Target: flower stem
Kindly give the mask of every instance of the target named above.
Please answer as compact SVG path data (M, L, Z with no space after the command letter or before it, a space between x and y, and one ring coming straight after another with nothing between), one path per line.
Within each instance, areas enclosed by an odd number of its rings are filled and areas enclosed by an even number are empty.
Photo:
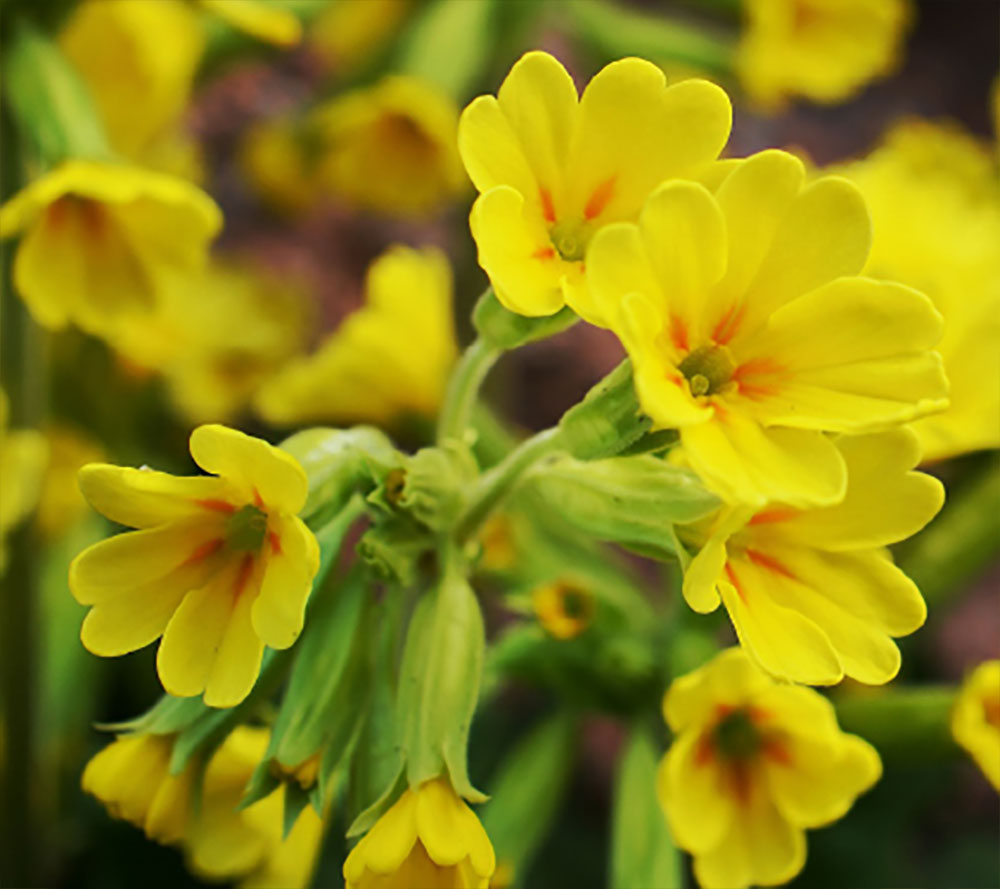
M450 438L462 439L470 425L472 410L485 377L502 353L501 349L489 344L481 338L475 340L465 351L452 374L438 424L437 439L439 443Z

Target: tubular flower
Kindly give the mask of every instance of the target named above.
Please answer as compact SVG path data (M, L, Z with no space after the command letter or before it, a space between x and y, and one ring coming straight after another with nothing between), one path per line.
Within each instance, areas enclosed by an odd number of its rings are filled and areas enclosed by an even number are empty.
M360 841L347 858L343 871L347 889L383 889L417 887L424 889L486 889L495 868L495 855L488 836L473 812L455 792L446 779L439 778L424 783L415 789L409 788Z
M202 7L224 21L232 27L254 38L281 47L292 47L300 42L302 35L301 21L289 10L281 8L274 3L261 0L195 0Z
M774 683L738 649L728 649L701 668L674 681L664 699L664 716L676 738L660 765L657 790L676 843L694 856L694 872L703 889L740 889L752 885L775 885L789 881L802 869L806 857L805 828L819 827L843 817L857 797L880 778L881 764L877 751L861 738L841 732L831 703L814 690Z
M463 112L459 127L459 147L465 167L480 195L473 207L470 222L481 265L490 277L497 296L509 310L528 316L552 315L567 303L587 321L607 327L604 315L592 302L587 291L583 260L589 240L598 229L611 221L634 220L651 190L666 178L696 176L714 162L729 136L732 108L723 90L703 80L689 80L667 87L661 69L635 57L611 63L596 75L579 98L571 77L556 59L542 52L529 52L515 64L496 95L478 97Z
M316 353L293 361L262 388L256 400L257 409L268 422L285 425L308 421L393 423L408 415L433 417L442 401L449 372L457 357L453 320L451 272L445 257L439 250L393 247L374 261L367 272L366 303L321 344Z
M458 110L450 98L429 84L408 76L388 76L374 85L339 96L311 116L324 151L316 169L320 180L331 193L361 208L390 215L419 216L433 212L465 190L466 182L455 146Z
M777 111L790 97L801 96L818 103L833 103L846 100L872 80L890 74L900 63L902 38L912 16L909 0L747 0L744 4L747 19L744 33L737 49L736 68L747 95L762 107Z
M0 389L0 488L2 492L0 499L0 577L6 566L6 534L27 517L38 503L48 460L48 448L44 435L34 430L24 430L10 431L7 426L9 406L6 394Z
M1000 792L1000 659L982 662L966 679L960 690L951 715L951 730L955 741L969 753L994 787Z
M843 179L828 176L803 188L803 165L788 153L767 150L742 162L723 181L715 196L693 182L667 182L650 197L637 224L610 225L596 235L586 256L591 289L631 356L640 405L660 428L679 428L682 453L707 486L728 502L759 506L771 501L797 506L834 504L843 497L846 481L845 460L825 432L856 433L913 419L946 406L947 383L933 347L941 335L941 318L927 297L902 285L857 277L869 250L870 228L864 202L856 188Z
M943 485L930 475L910 471L919 461L920 449L913 433L903 427L884 432L838 438L835 443L849 469L845 499L835 506L802 510L775 504L758 511L731 507L701 525L678 529L682 537L703 544L685 574L683 594L694 611L711 612L723 601L745 650L758 665L777 678L809 684L833 684L846 675L865 683L880 684L893 679L900 666L900 653L890 637L913 633L926 619L926 606L916 586L893 562L885 547L917 533L939 511L944 499Z
M846 165L840 171L859 186L871 210L874 228L873 248L866 267L866 274L900 281L927 293L944 318L944 334L938 347L950 382L949 408L944 412L918 421L913 425L922 443L925 460L939 460L977 449L1000 447L1000 251L1000 194L996 165L988 146L955 127L913 119L897 126L886 136L883 145L865 159Z
M153 311L166 275L195 268L203 262L208 244L223 224L220 210L206 194L184 181L136 167L70 159L33 182L0 208L0 239L24 231L14 264L14 282L38 323L57 330L72 321L88 332L106 335L116 329L122 318Z
M176 477L151 470L92 464L80 470L80 488L92 506L111 520L139 530L111 537L84 550L70 566L70 589L81 604L92 606L80 630L84 646L97 655L115 656L134 651L163 636L157 655L158 674L167 692L180 697L203 694L207 706L233 707L245 698L256 681L265 644L275 649L289 648L301 631L306 603L319 562L318 544L297 514L305 502L308 482L296 460L265 442L218 425L198 427L191 435L190 450L197 465L216 476Z
M545 630L556 639L573 639L585 630L592 620L595 606L592 593L586 589L571 583L556 581L536 588L532 593L532 602L537 618Z

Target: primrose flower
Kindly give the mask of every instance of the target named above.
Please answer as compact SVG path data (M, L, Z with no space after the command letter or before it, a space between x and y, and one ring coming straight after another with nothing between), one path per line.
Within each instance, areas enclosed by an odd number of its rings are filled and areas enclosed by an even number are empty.
M422 250L396 246L372 262L366 278L366 304L348 318L320 346L316 353L294 360L261 388L255 403L258 411L268 422L282 425L308 421L393 423L408 415L434 417L443 398L449 372L457 357L452 311L452 285L450 267L443 253L430 247Z
M255 38L279 47L292 47L300 42L302 35L302 26L298 18L289 10L264 0L195 0L199 5L222 20L235 29Z
M314 167L319 159L309 147L309 121L301 122L289 116L262 119L250 127L245 136L239 154L239 162L244 174L257 193L269 207L279 213L293 216L308 210L317 203L322 194L318 193Z
M302 629L305 606L320 559L315 538L296 514L305 503L308 485L305 473L292 457L265 442L219 425L200 426L191 434L190 451L197 465L216 476L177 477L151 470L92 464L80 470L80 488L92 506L111 520L140 530L118 535L89 547L70 564L69 586L79 603L92 606L84 621L80 638L91 653L113 657L139 649L163 635L157 656L158 673L167 693L182 697L202 694L209 707L233 707L246 697L256 681L265 644L278 650L290 647Z
M1000 447L1000 250L1000 190L996 163L988 146L954 126L910 119L893 128L872 155L838 169L859 186L871 210L874 230L873 248L865 271L874 277L897 280L924 291L944 317L944 331L939 347L950 384L948 410L913 423L927 460L939 460L977 449Z
M0 207L0 239L24 232L14 263L14 283L38 323L57 330L71 321L90 333L108 335L126 317L153 311L165 277L196 268L203 263L208 244L222 226L221 211L206 194L185 181L132 166L70 159L36 180Z
M683 593L695 611L712 612L723 601L746 652L758 665L777 678L809 684L833 684L846 675L871 685L889 682L900 667L900 652L890 637L909 634L924 623L927 609L918 589L894 563L885 547L917 533L939 511L944 499L943 485L930 475L911 471L921 455L915 435L903 426L884 432L838 438L835 443L849 470L844 501L831 507L807 509L772 504L759 511L740 507L724 509L717 516L694 526L677 526L682 539L696 539L702 546L685 573Z
M42 434L34 430L22 430L12 431L8 429L9 402L5 393L0 389L0 487L3 493L0 497L0 577L6 566L7 553L5 544L7 533L25 519L38 503L49 456L46 440Z
M890 74L899 64L903 37L911 18L911 6L908 0L745 0L746 27L737 49L736 66L742 85L750 98L765 109L778 110L790 97L801 96L818 103L834 103L847 100L870 81Z
M385 812L349 854L343 869L347 889L375 889L392 886L432 889L486 889L496 866L493 847L479 820L446 779L438 778L406 790L396 803Z
M827 176L803 188L803 164L786 152L765 151L736 165L714 196L696 182L667 182L650 197L637 224L620 223L598 231L586 256L591 291L631 356L639 403L659 428L678 428L683 455L709 488L728 502L760 506L771 500L792 506L831 504L843 498L846 481L844 459L826 432L856 433L910 420L946 406L947 385L938 355L930 351L941 335L941 317L925 296L902 285L858 277L870 247L870 224L861 194L846 180Z
M307 39L311 50L331 69L341 76L357 70L383 48L413 8L412 0L341 0L326 5L310 26Z
M535 588L532 593L532 604L536 615L543 628L553 637L564 640L574 638L585 630L592 620L595 607L593 594L587 589L566 581L555 581Z
M882 774L877 751L861 738L841 732L831 703L814 690L772 682L737 648L717 654L708 664L672 682L664 700L664 716L676 738L660 765L657 790L677 845L694 855L694 872L703 889L739 889L753 885L777 885L791 880L804 866L806 854L804 829L826 825L844 816L858 795L870 788Z
M957 743L969 753L994 787L1000 792L1000 659L982 662L965 680L959 692L951 716L951 732Z
M473 207L470 222L481 265L490 277L496 295L509 310L527 316L549 316L568 304L587 321L607 327L603 313L588 296L583 258L592 235L608 222L635 220L649 192L667 178L696 176L714 162L729 136L732 109L725 93L713 84L693 78L667 87L663 72L653 64L633 57L612 63L596 74L579 98L573 80L557 60L544 52L529 52L514 65L496 96L480 96L463 111L459 127L459 148L465 167L480 195Z
M323 151L316 168L321 182L332 193L357 207L385 214L412 217L432 213L464 191L466 184L455 143L459 111L450 98L432 85L410 76L391 76L370 86L341 95L316 111L310 116Z

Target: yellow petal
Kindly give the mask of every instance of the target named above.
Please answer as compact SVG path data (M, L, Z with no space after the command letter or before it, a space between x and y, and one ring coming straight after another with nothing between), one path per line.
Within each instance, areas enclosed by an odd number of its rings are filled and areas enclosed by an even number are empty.
M179 775L166 775L157 790L149 808L145 823L145 832L148 837L158 842L167 844L179 842L183 839L191 815L192 797L193 770L189 769Z
M663 715L671 730L678 733L689 727L704 725L715 712L717 703L735 705L748 703L764 690L773 685L765 673L754 664L746 653L739 648L730 648L722 651L706 664L672 682L663 701Z
M200 4L235 28L253 37L281 47L292 47L301 40L302 32L301 22L291 11L260 0L199 0Z
M258 637L266 644L275 649L286 649L294 643L302 629L306 605L319 564L319 549L314 535L297 516L286 516L271 521L278 536L279 548L268 555L259 594L253 603L252 614L253 627Z
M464 803L457 796L446 780L438 779L422 784L417 792L416 824L419 838L431 859L439 866L444 867L454 865L463 860L468 854L465 841L465 809L471 817L475 818Z
M115 657L143 648L160 636L186 593L191 587L185 583L183 573L175 572L162 579L129 587L120 594L96 604L85 617L80 634L84 647L93 654L105 657Z
M344 869L346 880L357 883L365 867L378 874L391 874L399 869L410 853L418 839L416 817L418 797L414 791L407 790L393 806L381 816L374 826L351 852Z
M244 700L252 689L259 674L264 645L255 631L251 618L255 598L254 585L260 581L250 580L236 594L236 601L219 643L205 686L204 701L207 706L224 708L235 706Z
M144 827L148 813L162 782L167 778L171 747L169 738L137 733L122 736L103 749L88 762L81 779L82 788L105 804L113 816L124 819L139 827Z

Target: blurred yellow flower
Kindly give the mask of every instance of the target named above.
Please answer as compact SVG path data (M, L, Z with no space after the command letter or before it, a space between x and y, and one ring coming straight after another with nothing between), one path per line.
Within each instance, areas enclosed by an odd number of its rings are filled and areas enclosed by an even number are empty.
M444 253L434 248L416 249L396 246L371 263L366 280L366 304L347 319L320 346L316 353L296 359L263 386L256 400L256 408L268 422L284 425L313 421L393 423L409 415L434 417L442 400L450 370L457 357L452 311L451 271Z
M78 428L66 425L54 425L45 431L50 456L46 470L37 515L37 522L43 534L50 539L56 538L80 520L89 510L77 484L77 473L86 464L105 460L105 452L98 442Z
M944 334L938 347L950 382L949 410L914 423L928 460L936 460L979 449L1000 447L1000 249L1000 177L989 147L954 126L911 119L896 126L872 154L839 170L861 187L872 213L875 241L865 272L875 277L897 280L926 292L944 318Z
M994 787L1000 792L1000 660L992 660L981 663L966 678L959 692L951 716L951 730L955 741L969 753Z
M911 18L912 10L908 0L744 0L745 29L737 49L736 68L745 91L754 102L765 109L778 110L788 99L800 96L818 103L833 103L847 100L869 82L892 72L899 64L903 37Z
M302 24L290 9L283 8L271 0L194 0L200 5L234 28L260 40L282 47L291 47L300 42L302 35Z
M327 4L310 26L307 38L309 46L323 61L327 67L342 76L353 72L379 52L413 7L411 0L335 0Z
M193 270L203 263L208 243L220 230L223 221L217 205L203 192L183 180L131 166L69 159L34 181L0 208L0 239L24 232L14 263L14 283L39 324L57 330L71 321L90 333L111 335L124 318L154 310L164 278L177 271Z
M801 510L774 504L758 512L745 508L725 509L715 517L692 527L677 527L683 540L695 539L702 547L685 572L683 594L693 609L703 613L715 610L722 599L746 651L760 667L780 679L811 684L833 684L846 675L867 684L889 682L899 670L900 654L891 637L913 633L926 619L926 606L916 586L893 563L886 547L918 532L939 511L944 499L943 485L930 475L910 471L919 462L920 450L914 434L902 427L880 433L840 437L835 442L848 468L847 490L842 503L824 508Z
M451 99L429 84L411 77L391 75L370 86L338 96L311 114L321 146L316 169L321 182L331 193L360 208L396 216L417 216L434 212L464 192L466 182L455 144L459 110Z
M677 845L694 855L694 872L703 889L740 889L754 885L775 885L789 881L805 866L806 848L804 829L823 826L844 816L858 795L870 788L881 776L881 762L875 749L861 738L841 732L831 702L811 689L774 683L738 649L728 649L701 668L674 681L664 699L664 717L676 737L660 766L657 790Z
M349 854L343 869L347 889L376 889L393 886L427 889L486 889L496 864L493 847L479 820L446 779L439 778L406 790L394 805L386 811Z
M913 419L946 406L947 387L939 356L931 350L941 336L941 318L926 296L902 285L859 277L870 246L870 222L858 188L841 178L827 176L804 187L803 163L784 151L765 151L737 164L713 196L700 184L681 181L665 182L648 200L637 224L617 223L597 232L585 257L592 296L631 356L639 401L659 428L679 428L682 453L707 486L729 503L762 506L769 501L798 506L835 504L843 497L847 479L844 459L826 432L861 432Z
M218 425L199 426L191 435L190 447L195 463L214 476L177 477L151 470L92 464L80 470L80 488L92 506L114 522L140 530L120 534L87 548L70 565L69 585L79 603L91 606L80 632L87 650L102 656L117 656L141 648L163 635L157 658L157 670L167 693L182 697L202 694L208 707L233 707L245 698L255 684L265 644L278 650L291 646L301 631L306 603L320 560L315 538L297 515L306 500L306 475L294 458L263 441Z
M0 498L0 576L6 567L7 554L5 545L7 533L27 517L38 503L48 459L48 448L44 435L34 430L8 430L9 403L6 394L0 389L0 487L2 491Z
M316 175L316 165L319 159L318 146L311 146L310 123L308 119L302 121L286 116L260 120L250 127L244 136L239 155L239 163L246 178L265 202L279 213L293 215L307 211L322 198Z
M532 592L532 604L536 615L543 628L553 637L564 640L576 637L586 629L593 617L595 606L593 594L588 590L576 584L564 581L556 581L536 587Z
M704 80L688 80L667 87L663 72L653 64L633 57L612 63L595 75L580 98L571 77L556 59L543 52L529 52L514 65L496 96L479 96L463 111L459 128L459 148L465 167L480 195L473 207L470 222L480 264L490 277L499 300L510 310L529 317L553 314L567 303L586 320L606 326L606 318L587 293L583 259L590 238L609 221L634 220L650 191L665 179L698 174L716 159L730 134L731 106L722 89Z

